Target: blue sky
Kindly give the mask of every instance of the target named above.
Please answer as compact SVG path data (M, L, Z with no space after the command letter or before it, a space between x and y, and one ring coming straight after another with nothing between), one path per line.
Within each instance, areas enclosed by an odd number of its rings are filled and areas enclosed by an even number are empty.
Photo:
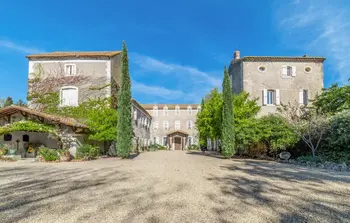
M61 51L89 51L120 50L122 40L126 41L129 49L133 96L141 103L197 103L210 89L221 85L224 65L228 66L234 51L241 50L241 56L256 55L310 55L325 56L325 87L335 82L346 83L350 75L350 2L345 0L333 0L331 4L326 0L247 0L243 1L229 0L180 0L174 1L154 0L150 1L138 0L121 1L117 0L63 0L55 2L40 0L0 0L0 99L11 95L15 100L25 99L27 88L28 64L25 55L42 52Z

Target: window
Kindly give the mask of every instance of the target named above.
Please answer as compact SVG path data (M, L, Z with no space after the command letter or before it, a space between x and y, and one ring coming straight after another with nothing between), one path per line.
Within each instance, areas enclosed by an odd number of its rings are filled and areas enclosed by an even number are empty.
M23 135L22 137L22 141L25 142L29 142L29 135Z
M189 106L187 108L187 113L188 115L192 115L192 108L193 107Z
M265 66L259 66L258 68L259 72L265 72L266 68Z
M192 141L192 137L190 135L188 138L188 146L191 146L193 142Z
M158 129L158 121L155 121L153 124L153 128L156 129Z
M294 66L282 66L282 76L285 77L289 77L296 76L296 67Z
M163 137L163 146L167 146L168 144L168 137Z
M156 140L155 141L156 144L159 144L159 137L155 137Z
M181 128L180 123L180 121L175 121L175 130L179 130Z
M78 88L74 87L63 87L62 89L61 87L60 96L61 106L78 106Z
M163 116L168 116L168 108L166 105L163 109Z
M292 76L293 72L293 68L291 66L287 66L287 76Z
M280 93L279 89L274 90L272 89L264 89L263 92L263 105L279 105L280 103Z
M312 68L308 66L304 68L305 73L311 73L312 69Z
M187 123L187 125L188 129L192 129L193 127L193 123L190 119Z
M3 138L4 136L4 141L11 141L12 139L12 135L10 134L4 134Z
M153 116L158 116L158 108L159 107L155 106L153 108Z
M167 121L163 121L163 128L167 130L169 127L169 122Z
M175 114L176 116L180 115L180 107L177 105L175 108Z
M66 64L65 67L65 72L66 76L71 76L76 74L76 65L74 64Z
M309 104L308 103L308 90L303 90L302 88L299 92L299 103L305 105Z
M198 113L201 112L201 106L199 106L198 105L197 110Z
M134 114L134 119L136 122L137 118L137 110L134 110L133 116Z

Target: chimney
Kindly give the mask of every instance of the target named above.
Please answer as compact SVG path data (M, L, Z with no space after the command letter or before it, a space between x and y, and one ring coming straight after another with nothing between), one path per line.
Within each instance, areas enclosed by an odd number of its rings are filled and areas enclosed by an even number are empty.
M234 52L234 60L240 59L240 50L239 52L238 50Z

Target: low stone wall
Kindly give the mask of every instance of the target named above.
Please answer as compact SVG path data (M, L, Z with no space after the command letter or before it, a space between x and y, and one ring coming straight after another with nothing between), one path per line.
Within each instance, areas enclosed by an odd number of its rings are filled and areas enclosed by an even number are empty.
M279 162L283 163L287 163L291 164L296 165L307 167L311 167L324 169L336 171L349 171L350 173L350 165L348 165L345 163L341 163L341 164L327 161L323 163L318 163L309 161L303 162L302 162L295 160L291 159L286 161L284 160L279 160Z

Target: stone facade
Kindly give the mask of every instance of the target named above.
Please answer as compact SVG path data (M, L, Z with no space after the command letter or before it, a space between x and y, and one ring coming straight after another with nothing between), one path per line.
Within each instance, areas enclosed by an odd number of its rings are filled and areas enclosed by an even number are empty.
M120 85L121 67L121 51L112 51L110 52L58 52L42 54L32 55L27 56L29 63L29 73L28 80L30 81L39 74L41 79L49 77L54 77L59 78L63 83L55 90L60 91L60 99L62 102L62 89L69 88L76 89L77 101L76 105L88 99L111 97L116 101L116 96ZM138 104L135 100L132 100L132 114L136 113L137 118L133 122L134 146L138 149L145 147L149 145L150 133L151 117L143 107ZM80 75L84 80L80 81L72 85L70 80L75 78ZM32 93L31 85L28 86L28 94ZM29 107L35 109L36 105L29 103Z
M132 109L132 122L133 126L134 138L133 142L135 151L136 150L143 150L150 145L150 130L152 119L151 115L139 104L134 100L132 100L133 104Z
M31 55L27 56L29 63L29 73L28 80L30 81L36 77L39 73L41 79L49 77L59 79L63 84L54 90L60 91L60 98L62 101L62 94L61 89L68 87L72 87L77 89L78 99L79 103L92 98L103 97L108 97L115 94L118 88L120 79L121 53L118 51L114 51L110 52L84 52L54 53ZM30 83L28 86L28 93L32 92ZM73 81L75 77L78 81ZM33 108L34 104L29 106ZM81 76L80 80L77 79Z
M195 125L196 119L197 114L200 109L200 105L196 104L145 104L141 106L143 106L146 110L152 117L152 123L151 127L150 134L151 143L155 144L159 144L165 146L169 149L173 150L178 149L184 150L189 146L193 144L198 144L198 136Z
M258 98L257 104L263 107L258 115L264 115L276 112L276 108L282 103L284 104L297 102L301 104L306 104L318 94L323 87L323 63L326 58L318 57L310 57L306 56L300 57L246 57L240 58L238 53L232 61L229 68L229 72L232 84L232 91L236 94L245 91L249 93L252 98Z

